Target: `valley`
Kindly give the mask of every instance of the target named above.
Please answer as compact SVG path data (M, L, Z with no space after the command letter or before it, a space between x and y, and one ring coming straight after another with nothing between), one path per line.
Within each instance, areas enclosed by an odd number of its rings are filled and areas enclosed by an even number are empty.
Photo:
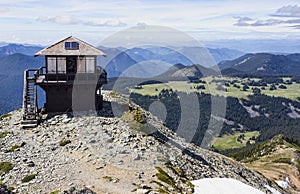
M186 139L190 139L187 134L182 133L180 127L181 123L180 110L180 98L184 92L187 95L199 95L200 123L192 140L196 145L203 146L202 142L209 124L214 118L218 121L223 121L223 126L219 134L212 132L215 136L209 143L210 149L235 159L243 163L248 167L276 182L279 185L292 193L298 193L300 185L300 151L299 146L300 138L299 130L300 106L299 102L300 90L300 85L297 80L292 77L255 78L227 77L204 77L192 82L182 81L173 81L164 83L148 84L130 88L130 95L132 100L146 109L152 106L152 103L161 102L166 109L165 124L173 131L180 131L180 135ZM212 105L210 99L214 98L226 98L227 105L225 118L221 118L210 114L213 109L208 107ZM190 116L194 114L191 108ZM166 96L172 100L165 100ZM153 114L159 116L155 110Z

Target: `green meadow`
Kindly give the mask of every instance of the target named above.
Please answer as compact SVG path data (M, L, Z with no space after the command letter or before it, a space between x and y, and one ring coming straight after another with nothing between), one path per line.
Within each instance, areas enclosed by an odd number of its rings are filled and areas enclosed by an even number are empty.
M206 82L205 84L191 83L184 81L173 81L166 83L155 84L147 85L143 85L141 89L131 89L131 92L138 93L144 95L158 95L162 89L172 89L173 91L177 91L189 93L194 92L201 92L208 93L214 95L229 96L237 98L242 98L247 99L248 95L253 95L252 86L249 86L249 89L246 91L243 90L243 84L250 80L259 81L259 78L250 78L252 79L247 78L245 79L229 77L221 77L223 78L215 77L208 77L204 78L201 78L201 80ZM271 96L279 97L283 97L288 99L295 100L299 101L300 93L300 84L294 83L290 85L284 84L287 88L283 89L278 88L278 84L276 90L270 90L271 83L265 87L255 86L255 87L260 89L262 94L265 94ZM195 88L200 85L204 85L206 89L197 89ZM220 90L221 83L227 83L227 86L223 85L222 88L225 90ZM235 80L235 85L229 83ZM289 78L283 78L284 81L291 79ZM240 88L235 87L239 86Z
M255 143L255 141L249 139L253 137L257 137L259 134L259 132L258 131L254 131L252 132L246 132L244 133L240 132L236 133L233 135L225 135L222 137L216 138L212 144L214 148L221 151L223 150L237 148L245 147L248 140L251 144ZM240 141L238 141L238 140L241 135L244 135L244 138L240 138Z

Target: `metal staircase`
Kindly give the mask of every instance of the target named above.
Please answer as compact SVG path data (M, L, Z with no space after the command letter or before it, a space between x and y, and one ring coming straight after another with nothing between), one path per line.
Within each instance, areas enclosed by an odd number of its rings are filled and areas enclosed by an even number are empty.
M25 70L24 73L24 82L23 101L23 120L21 123L23 128L36 127L38 123L38 119L37 92L37 87L35 83L36 81L34 75L35 70Z

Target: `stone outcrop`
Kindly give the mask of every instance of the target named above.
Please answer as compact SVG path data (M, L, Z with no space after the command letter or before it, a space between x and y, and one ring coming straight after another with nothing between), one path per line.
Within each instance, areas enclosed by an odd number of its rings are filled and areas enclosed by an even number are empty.
M231 159L188 143L164 126L163 122L129 101L126 97L114 92L103 91L104 99L103 110L97 113L91 112L86 112L48 116L42 120L38 127L30 129L21 129L20 122L22 114L20 110L12 112L10 117L4 118L0 123L0 132L4 134L0 141L0 153L1 161L13 163L13 169L1 175L2 183L13 188L13 192L26 193L48 193L52 192L61 193L156 193L164 192L173 193L183 192L193 193L193 185L189 182L196 179L212 177L223 177L234 178L263 191L267 191L265 184L282 191L275 184L269 181L264 177L246 168L241 164ZM24 181L30 175L32 179ZM86 189L81 192L82 187Z

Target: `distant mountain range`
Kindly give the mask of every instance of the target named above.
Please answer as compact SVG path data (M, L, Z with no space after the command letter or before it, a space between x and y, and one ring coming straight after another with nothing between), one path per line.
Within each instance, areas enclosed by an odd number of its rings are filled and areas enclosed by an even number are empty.
M203 76L212 75L223 75L232 76L241 75L262 76L266 75L271 76L300 76L300 54L281 55L277 55L265 53L259 53L255 54L247 54L233 60L229 60L220 62L218 66L222 73L213 68L208 68L201 65L196 65L186 66L181 64L177 64L168 69L167 71L160 75L156 77L158 81L159 80L179 80L196 79Z
M37 46L27 46L20 44L10 44L0 47L0 56L10 55L15 54L17 53L26 55L31 56L35 55L33 54L40 50L44 48L43 47Z
M221 70L223 74L227 75L242 74L266 75L300 75L300 54L281 55L277 55L266 53L259 53L257 54L247 54L234 60L220 62L218 65Z
M117 77L121 76L130 77L153 77L163 73L167 71L172 65L177 64L182 64L185 66L189 66L195 63L202 65L200 66L210 67L214 66L218 62L226 60L234 59L243 55L244 53L236 50L223 48L221 49L209 49L194 47L185 47L170 49L172 48L160 47L138 48L125 49L123 48L114 48L98 47L102 50L107 54L107 58L101 57L98 58L98 64L105 67L109 77Z
M104 66L110 78L122 76L142 78L149 78L153 77L159 80L181 80L192 79L206 75L215 75L216 73L213 69L206 67L208 66L205 62L207 56L204 56L202 62L201 59L203 50L192 47L185 47L174 49L162 47L134 48L129 49L121 48L112 48L98 47L107 54L107 57L98 57L98 64ZM7 44L4 46L0 47L0 77L1 83L0 90L3 95L0 96L0 114L21 107L22 102L23 80L23 73L26 68L37 68L44 65L44 61L43 57L34 58L33 54L44 48L40 46L15 44ZM232 49L209 49L208 50L221 69L223 74L228 75L233 75L247 73L265 75L300 75L300 54L278 55L265 53L257 54L249 54L243 55L242 52ZM192 62L195 58L200 63L196 66Z
M207 41L203 41L203 44L208 48L218 48L222 47L232 49L236 49L241 51L245 53L260 53L264 52L276 54L283 54L298 53L300 52L299 47L299 43L300 39L293 39L284 38L280 39L226 39Z
M208 50L211 54L214 59L215 59L216 63L218 63L225 60L230 60L235 59L245 54L244 52L238 50L225 48L208 48Z

